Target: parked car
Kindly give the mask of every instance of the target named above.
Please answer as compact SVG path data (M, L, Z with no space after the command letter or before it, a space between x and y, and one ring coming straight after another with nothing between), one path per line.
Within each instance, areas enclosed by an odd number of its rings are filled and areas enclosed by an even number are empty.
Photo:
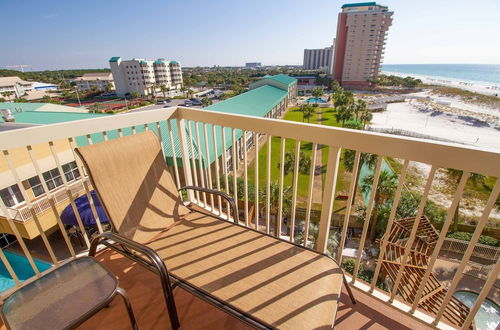
M192 105L198 106L202 105L202 102L198 99L191 99L190 101Z
M190 100L186 100L184 103L184 106L189 106L193 105L191 101Z
M164 100L158 100L156 104L159 105L165 104L168 102Z

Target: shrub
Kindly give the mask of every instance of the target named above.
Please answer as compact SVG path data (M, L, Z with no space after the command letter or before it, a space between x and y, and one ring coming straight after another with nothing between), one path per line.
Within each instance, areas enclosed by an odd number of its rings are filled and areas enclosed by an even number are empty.
M373 270L364 269L363 263L362 265L361 263L358 273L358 278L370 284L373 278L374 274ZM343 270L352 275L354 272L355 264L355 260L351 258L347 258L342 262L342 266ZM387 292L389 292L389 290L387 286L384 282L378 280L376 286L381 289Z
M485 235L481 235L479 238L478 243L495 247L500 247L500 242L499 240L489 236ZM466 241L470 241L472 238L472 233L464 232L452 232L454 233L449 233L448 232L447 237L460 240Z

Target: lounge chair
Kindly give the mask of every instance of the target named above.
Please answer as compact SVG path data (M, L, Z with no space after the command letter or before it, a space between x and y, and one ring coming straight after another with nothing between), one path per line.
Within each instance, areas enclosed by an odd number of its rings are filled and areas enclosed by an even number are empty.
M179 326L172 289L178 286L230 313L252 326L262 328L329 328L333 327L343 282L354 304L354 299L340 267L334 260L326 255L248 228L239 224L234 200L223 192L191 186L180 188L202 191L223 198L231 205L234 222L218 218L196 206L188 208L181 199L166 165L158 138L152 131L138 134L83 147L76 149L86 167L94 187L112 225L112 232L105 232L93 241L89 254L95 256L97 244L102 244L128 257L160 275L172 328L176 330Z

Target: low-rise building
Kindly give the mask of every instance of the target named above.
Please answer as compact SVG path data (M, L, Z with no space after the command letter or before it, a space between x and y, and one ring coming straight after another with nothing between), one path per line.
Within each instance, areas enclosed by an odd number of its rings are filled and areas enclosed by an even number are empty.
M83 91L90 90L96 88L100 91L105 91L108 85L110 86L110 90L114 90L115 88L112 73L110 72L101 72L97 73L86 73L81 77L75 79L74 81L78 89Z
M245 67L248 68L255 68L260 67L262 66L261 62L247 62L249 63L245 63Z
M270 85L286 91L287 95L286 99L287 105L293 98L297 96L297 81L295 78L288 76L284 74L273 75L275 76L266 75L261 79L249 85L250 90L266 85Z
M121 96L137 92L142 96L151 95L155 95L160 92L163 86L169 90L180 90L183 84L181 64L177 61L169 61L164 59L160 59L153 61L142 59L122 60L121 57L112 57L109 61L117 94Z
M0 77L0 97L10 100L10 99L17 98L21 97L26 94L27 91L31 91L33 89L32 82L25 81L16 76L12 76L8 77Z

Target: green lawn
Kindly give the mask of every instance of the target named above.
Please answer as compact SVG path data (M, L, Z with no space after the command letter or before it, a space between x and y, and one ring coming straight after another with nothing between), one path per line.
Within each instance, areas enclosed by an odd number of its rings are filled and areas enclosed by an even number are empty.
M271 141L271 181L279 182L280 166L279 168L281 139L280 137L273 137ZM259 185L260 189L264 188L266 184L267 166L267 143L260 148L258 160L259 162ZM309 177L309 173L305 174L299 173L298 181L297 196L299 203L305 205L308 193ZM331 108L324 108L322 116L321 124L331 126L342 126L336 120L334 115L335 111ZM345 169L342 161L339 166L339 175L337 185L337 193L341 191L346 191L349 184L349 180L345 173ZM285 114L284 119L299 122L303 121L302 113L296 108L292 108ZM307 157L311 157L312 151L312 143L305 141L301 141L301 150ZM248 166L248 178L251 183L255 183L255 160ZM325 177L328 154L328 147L326 146L322 149L323 157L323 183ZM285 152L295 152L296 141L291 140L287 140L285 144ZM284 177L284 186L292 186L293 176L293 170ZM346 202L336 201L333 209L336 210ZM316 113L310 120L310 123L318 123L318 117ZM318 205L319 210L322 205Z

